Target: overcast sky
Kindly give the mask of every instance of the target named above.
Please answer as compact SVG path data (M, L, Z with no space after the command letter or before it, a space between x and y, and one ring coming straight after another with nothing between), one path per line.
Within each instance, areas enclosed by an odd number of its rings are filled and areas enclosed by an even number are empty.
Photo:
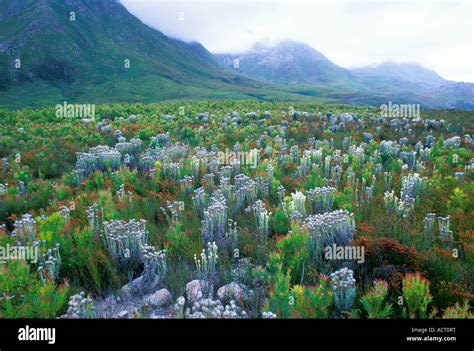
M378 63L385 61L404 62L416 62L433 69L446 79L474 82L474 1L398 1L394 2L374 1L300 1L282 0L253 2L249 1L221 0L204 1L121 0L128 10L144 22L169 36L187 41L198 41L213 53L230 53L243 52L256 42L273 43L283 40L293 40L307 43L337 64L347 68Z

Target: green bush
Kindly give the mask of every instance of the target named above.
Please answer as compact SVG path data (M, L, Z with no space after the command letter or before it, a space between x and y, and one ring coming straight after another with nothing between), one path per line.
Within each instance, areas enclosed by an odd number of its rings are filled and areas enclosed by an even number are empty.
M25 261L17 260L10 260L0 266L0 290L2 294L0 297L0 318L53 318L58 316L66 309L69 296L69 289L67 283L57 286L51 281L46 281L43 285L35 271L31 273L29 265Z

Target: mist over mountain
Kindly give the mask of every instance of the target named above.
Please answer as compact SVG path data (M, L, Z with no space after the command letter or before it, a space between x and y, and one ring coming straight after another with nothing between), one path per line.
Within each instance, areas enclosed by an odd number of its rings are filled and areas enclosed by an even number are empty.
M215 55L220 64L250 78L273 83L296 86L331 87L347 91L353 91L363 95L367 94L377 98L391 99L408 103L418 103L437 108L474 108L474 95L472 91L473 83L459 83L447 80L443 78L433 70L424 67L416 63L401 63L385 62L375 65L346 69L332 62L321 53L304 43L285 41L272 46L257 43L249 50L240 54L219 54ZM345 98L343 102L354 103L362 96Z
M215 55L220 63L246 76L265 81L290 85L311 85L347 83L352 79L351 73L347 70L333 63L322 54L305 43L301 43L289 41L285 41L273 46L268 46L263 44L257 43L248 51L238 55L226 54ZM238 65L234 64L238 61Z

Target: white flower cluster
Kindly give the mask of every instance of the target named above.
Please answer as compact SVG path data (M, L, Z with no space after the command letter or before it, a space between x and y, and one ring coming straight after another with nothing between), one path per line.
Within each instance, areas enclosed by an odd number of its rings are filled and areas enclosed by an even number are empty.
M89 224L92 230L96 233L100 230L101 224L101 219L99 215L99 205L97 204L93 204L93 205L89 207L86 211L87 216ZM102 212L102 218L103 216L103 210Z
M201 187L195 190L194 191L194 195L192 198L194 206L200 218L203 219L205 209L207 205L207 195L204 188L202 187Z
M157 251L152 245L147 245L142 248L142 259L144 268L143 273L144 277L151 277L153 278L158 277L159 280L163 280L167 272L166 254L165 250Z
M176 165L170 166L167 164L173 163L188 154L189 149L187 145L178 141L177 143L161 147L157 147L153 146L153 142L145 151L138 161L138 168L143 171L148 169L148 171L153 170L156 162L159 161L163 164L163 169L167 169L167 174L171 174L172 176L176 176ZM174 179L179 179L179 176Z
M43 283L47 281L55 281L59 274L61 263L61 257L59 251L60 245L58 242L54 247L49 249L44 253L41 254L38 260L38 266L37 270L40 277Z
M413 201L400 199L395 195L393 190L389 192L388 191L384 193L384 202L385 206L388 211L393 213L400 217L408 217L413 209L414 203Z
M332 187L326 187L317 187L313 189L310 189L307 193L308 198L313 214L323 213L331 211L333 206L334 201L336 192L336 189Z
M174 179L177 180L181 177L181 167L179 162L165 162L163 165L163 170L165 174L165 175L169 176Z
M132 219L128 222L120 220L109 221L103 221L104 235L109 253L117 260L119 264L125 264L128 262L135 261L140 262L142 255L142 248L147 246L148 233L146 229L146 221L142 219L137 221Z
M166 207L169 211L171 214L171 218L166 210L167 209L162 208L162 210L166 217L169 223L174 226L178 223L183 212L185 207L185 203L182 201L177 201L175 200L171 201L167 201L167 203Z
M14 223L14 228L15 228L12 232L12 237L16 238L18 242L25 244L28 242L32 242L36 239L37 233L37 225L35 220L31 214L23 214L20 220L16 220Z
M60 213L62 219L67 223L69 222L70 216L70 209L66 206L61 206L60 209L59 213Z
M443 244L448 244L452 243L454 239L452 230L450 230L450 215L446 216L447 217L438 216L438 220L439 232L440 239Z
M385 152L389 155L393 157L397 157L400 149L400 145L395 142L391 140L387 141L386 140L382 140L380 144L380 150L381 152Z
M187 308L185 312L185 318L194 319L233 319L248 318L247 313L238 306L236 304L234 300L231 300L228 305L224 306L220 300L203 299L194 303L191 308Z
M449 138L444 141L443 144L444 147L448 147L459 148L459 147L461 144L461 137L457 136L456 136Z
M304 221L304 226L307 227L312 238L318 237L322 237L325 246L330 246L334 243L341 245L348 245L352 241L355 228L355 222L353 214L343 210L338 210L330 212L310 216Z
M127 154L132 155L138 155L138 154L141 150L142 146L142 142L140 139L136 138L132 138L129 142L125 142L125 141L117 143L114 148L123 155Z
M420 177L419 173L415 173L407 176L402 177L401 198L406 201L414 202L417 196L425 189L426 185L426 177Z
M204 211L203 216L201 232L201 236L204 243L211 242L216 242L219 244L221 243L226 231L227 219L227 205L226 200L221 190L217 189L213 194L210 200L210 203L206 210Z
M150 147L154 148L158 146L159 147L165 146L169 144L170 138L169 131L168 133L164 133L156 135L155 137L151 137L150 143Z
M297 171L297 175L300 177L306 177L309 173L311 170L313 166L313 164L309 155L305 154L300 158L300 164L298 167Z
M7 191L8 184L4 184L0 183L0 195L5 195Z
M416 164L416 158L417 152L414 150L413 150L409 152L403 151L400 154L400 156L402 160L405 164L407 164L410 169L414 169Z
M304 217L306 214L305 203L306 197L302 192L298 191L295 193L291 193L292 200L290 204L290 210L293 214L294 213L296 212L300 214Z
M205 280L216 273L217 260L219 256L217 254L218 248L215 242L209 243L207 245L207 252L203 249L200 256L200 259L198 259L196 253L194 256L195 265L202 279Z
M265 319L276 319L277 317L278 316L274 313L270 311L266 312L263 312L262 314L262 318Z
M181 179L180 180L180 187L186 197L193 189L194 179L194 177L193 176L185 176Z
M337 310L341 312L349 312L353 305L356 294L356 290L355 285L356 282L353 276L353 271L347 268L343 268L339 270L330 274L330 280L331 288L334 293L334 300Z
M268 237L269 227L269 221L271 213L267 211L262 200L257 200L252 207L258 232L261 236L262 242L266 242Z
M122 154L117 150L106 145L101 145L94 147L90 148L88 153L77 152L76 155L77 159L75 169L76 173L80 173L84 176L96 171L104 171L108 169L106 168L111 168L112 170L116 170L120 167L121 163Z
M68 319L79 319L94 318L94 312L95 308L94 304L94 300L88 296L87 297L83 291L79 293L71 296L68 303L68 307L67 311L65 315L61 316L61 318Z
M355 287L355 280L353 277L353 271L347 268L343 268L339 270L330 274L330 276L331 286L333 290L340 289L348 289L354 287Z
M431 243L433 239L434 228L436 221L436 214L432 213L428 213L424 219L423 222L423 227L424 241L428 243Z
M254 204L257 198L258 189L257 188L257 184L254 180L247 176L243 174L239 174L234 177L234 186L236 201L235 209L233 212L238 211L243 205L250 206Z

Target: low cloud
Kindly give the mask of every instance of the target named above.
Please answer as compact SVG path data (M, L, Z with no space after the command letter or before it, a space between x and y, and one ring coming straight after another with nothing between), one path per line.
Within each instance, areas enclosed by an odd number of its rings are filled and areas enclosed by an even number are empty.
M387 2L337 1L329 2L317 1L313 2L267 1L255 2L245 1L197 1L169 2L158 0L121 0L127 9L147 24L158 29L169 36L187 41L199 41L212 53L233 53L245 51L256 42L275 43L282 40L292 40L305 42L342 67L361 66L385 61L404 62L416 62L434 70L446 79L474 82L474 5L468 1L457 2L445 1Z

